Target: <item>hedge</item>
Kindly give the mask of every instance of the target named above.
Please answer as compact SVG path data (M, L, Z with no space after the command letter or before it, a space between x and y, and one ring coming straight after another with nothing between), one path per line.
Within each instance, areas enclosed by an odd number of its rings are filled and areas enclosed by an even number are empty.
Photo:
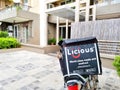
M8 37L9 35L7 31L0 31L0 38L3 37Z
M21 46L19 42L18 42L16 38L8 37L6 38L0 38L0 49L15 48L20 47Z
M118 75L120 78L120 55L116 55L118 56L115 56L113 63L113 65L116 69Z

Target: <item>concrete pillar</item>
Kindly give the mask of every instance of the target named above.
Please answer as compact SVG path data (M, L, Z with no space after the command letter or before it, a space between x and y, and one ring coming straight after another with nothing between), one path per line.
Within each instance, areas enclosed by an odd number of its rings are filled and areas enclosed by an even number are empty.
M76 0L76 4L75 13L75 22L79 22L79 14L80 4L80 0Z
M97 20L96 19L96 5L94 5L93 10L93 21Z
M68 23L69 23L67 18L66 23L66 39L68 39Z
M45 13L47 6L45 2L45 0L41 0L39 1L40 5L40 46L43 47L47 46L47 31L48 25L47 18L47 14Z
M85 21L89 21L89 10L90 0L87 0L86 3L86 10Z
M59 17L57 17L57 21L56 24L57 22L56 27L56 45L59 41Z

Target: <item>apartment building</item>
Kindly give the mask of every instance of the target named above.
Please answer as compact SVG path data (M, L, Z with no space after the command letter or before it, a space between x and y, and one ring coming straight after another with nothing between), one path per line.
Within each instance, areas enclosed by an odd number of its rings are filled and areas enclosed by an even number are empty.
M38 44L38 46L40 42L39 39L39 27L40 29L39 24L40 26L39 21L39 4L36 2L33 3L33 0L4 0L0 0L0 29L2 30L6 30L8 31L10 36L12 36L16 38L22 43L33 44ZM35 1L37 0L34 0Z
M49 38L56 38L57 42L58 42L60 37L66 39L70 38L71 34L71 23L76 22L85 22L98 20L116 18L120 18L120 9L119 11L120 5L120 0L20 0L20 2L18 3L12 3L12 5L20 5L22 9L21 9L17 7L17 11L14 10L14 7L12 7L8 8L9 5L11 5L10 1L9 0L1 0L0 3L0 19L2 30L6 30L3 28L8 28L6 29L10 32L12 32L13 36L19 39L22 43L35 44L39 45L43 47L48 45L48 42ZM8 1L9 1L9 2L5 2ZM7 9L2 9L5 8Z
M67 38L65 39L69 38L70 30L71 23L76 22L84 22L100 20L107 19L120 18L120 9L119 11L120 5L120 0L47 0L47 11L45 11L49 14L57 16L56 32L56 37L58 42L58 38L60 37ZM61 22L60 18L58 18L59 17L61 17L65 19L64 22ZM49 21L52 22L52 20Z

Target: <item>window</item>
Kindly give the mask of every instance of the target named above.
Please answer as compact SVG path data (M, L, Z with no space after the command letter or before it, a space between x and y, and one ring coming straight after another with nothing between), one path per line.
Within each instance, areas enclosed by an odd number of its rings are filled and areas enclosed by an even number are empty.
M71 0L66 0L66 4L71 3Z
M55 7L54 6L54 4L47 4L47 9Z
M29 0L24 0L23 2L24 4L29 2L27 1Z
M66 38L66 27L60 27L59 31L60 29L59 33L59 36L63 38Z
M25 11L29 10L28 1L29 0L25 0L23 1L24 7L23 5L23 10L27 10Z
M14 33L13 33L15 38L18 38L20 36L18 35L19 29L19 25L14 25Z
M60 3L62 4L60 5L65 5L65 1Z
M59 37L62 37L64 40L66 37L66 27L65 26L61 26L59 29ZM71 27L69 25L68 30L68 38L70 38L71 32Z

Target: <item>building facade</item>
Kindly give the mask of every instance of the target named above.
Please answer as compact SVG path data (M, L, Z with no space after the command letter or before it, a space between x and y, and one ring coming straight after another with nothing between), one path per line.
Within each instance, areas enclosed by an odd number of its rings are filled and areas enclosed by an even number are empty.
M21 43L32 44L38 44L38 46L40 42L39 37L39 32L40 34L39 27L40 29L39 24L40 26L39 21L40 21L39 18L40 14L39 16L39 4L36 2L33 3L33 0L0 0L0 29L4 31L5 30L7 30L9 33L9 35L14 37L18 39Z
M56 37L58 42L58 38L62 36L62 37L67 39L67 37L68 39L70 35L71 36L70 28L69 28L71 25L71 23L76 22L86 22L91 21L102 20L109 19L120 18L120 10L119 12L120 5L120 1L118 0L47 0L47 11L45 11L49 14L55 16L53 15L64 18L64 23L62 19L61 21L60 18L57 18L56 23L57 23L56 26L57 27L56 30ZM52 22L52 20L49 21ZM64 35L63 33L64 31Z
M70 38L71 34L71 23L76 22L85 22L99 20L116 18L120 18L120 9L119 11L120 5L120 0L20 0L20 3L17 3L11 2L7 0L1 0L0 3L0 16L1 28L2 30L6 30L7 29L14 37L18 38L19 41L23 43L32 44L36 44L41 46L42 47L47 46L48 44L48 40L51 38L56 38L56 44L59 40L59 38L67 39ZM18 7L17 8L16 12L14 8L14 7ZM21 6L19 7L16 6Z

